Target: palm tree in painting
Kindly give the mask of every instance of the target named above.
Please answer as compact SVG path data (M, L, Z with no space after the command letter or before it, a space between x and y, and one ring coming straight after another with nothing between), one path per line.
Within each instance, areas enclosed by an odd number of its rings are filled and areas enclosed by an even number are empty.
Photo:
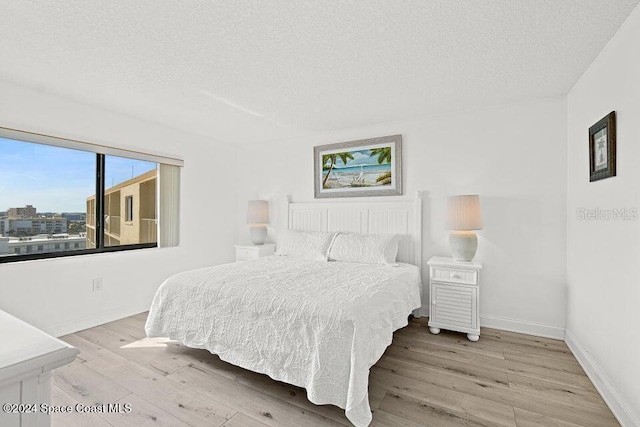
M352 154L348 152L342 152L338 153L330 154L323 155L323 170L329 169L323 181L323 188L326 188L326 183L336 163L338 158L340 158L345 166L346 166L348 160L353 160L354 158Z
M371 149L370 154L371 157L379 156L377 160L378 164L387 163L391 163L391 147L382 147L378 148L375 148Z

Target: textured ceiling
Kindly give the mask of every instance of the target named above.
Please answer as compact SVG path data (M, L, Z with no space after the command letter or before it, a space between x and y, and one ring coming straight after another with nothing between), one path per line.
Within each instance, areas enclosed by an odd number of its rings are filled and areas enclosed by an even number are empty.
M237 1L173 1L159 0L113 1L96 0L46 1L0 0L0 78L61 94L71 98L229 142L244 144L306 135L312 133L445 112L566 94L640 0L408 0L314 1L273 0Z

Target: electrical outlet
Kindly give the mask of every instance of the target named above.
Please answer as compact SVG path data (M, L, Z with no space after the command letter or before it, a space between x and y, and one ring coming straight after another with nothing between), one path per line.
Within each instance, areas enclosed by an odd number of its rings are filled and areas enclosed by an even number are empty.
M93 278L92 288L93 292L95 292L102 291L103 287L103 279L101 278L95 278L94 280Z

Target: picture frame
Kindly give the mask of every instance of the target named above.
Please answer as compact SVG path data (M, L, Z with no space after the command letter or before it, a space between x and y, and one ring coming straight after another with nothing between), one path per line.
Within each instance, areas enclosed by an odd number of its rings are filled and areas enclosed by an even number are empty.
M317 146L314 147L314 198L322 198L385 196L393 196L402 195L402 135L390 135L386 136Z
M589 128L589 158L590 182L616 176L616 113L613 111Z

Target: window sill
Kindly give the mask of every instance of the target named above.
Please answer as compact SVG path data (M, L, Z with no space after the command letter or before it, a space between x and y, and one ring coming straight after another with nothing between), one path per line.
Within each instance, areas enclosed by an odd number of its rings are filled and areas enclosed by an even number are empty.
M7 264L38 261L46 261L55 259L76 257L83 256L98 255L121 252L146 249L155 249L159 248L158 243L149 243L147 244L125 245L121 246L107 247L103 249L89 249L73 251L73 250L58 252L53 252L41 254L32 254L10 255L0 257L0 264Z

